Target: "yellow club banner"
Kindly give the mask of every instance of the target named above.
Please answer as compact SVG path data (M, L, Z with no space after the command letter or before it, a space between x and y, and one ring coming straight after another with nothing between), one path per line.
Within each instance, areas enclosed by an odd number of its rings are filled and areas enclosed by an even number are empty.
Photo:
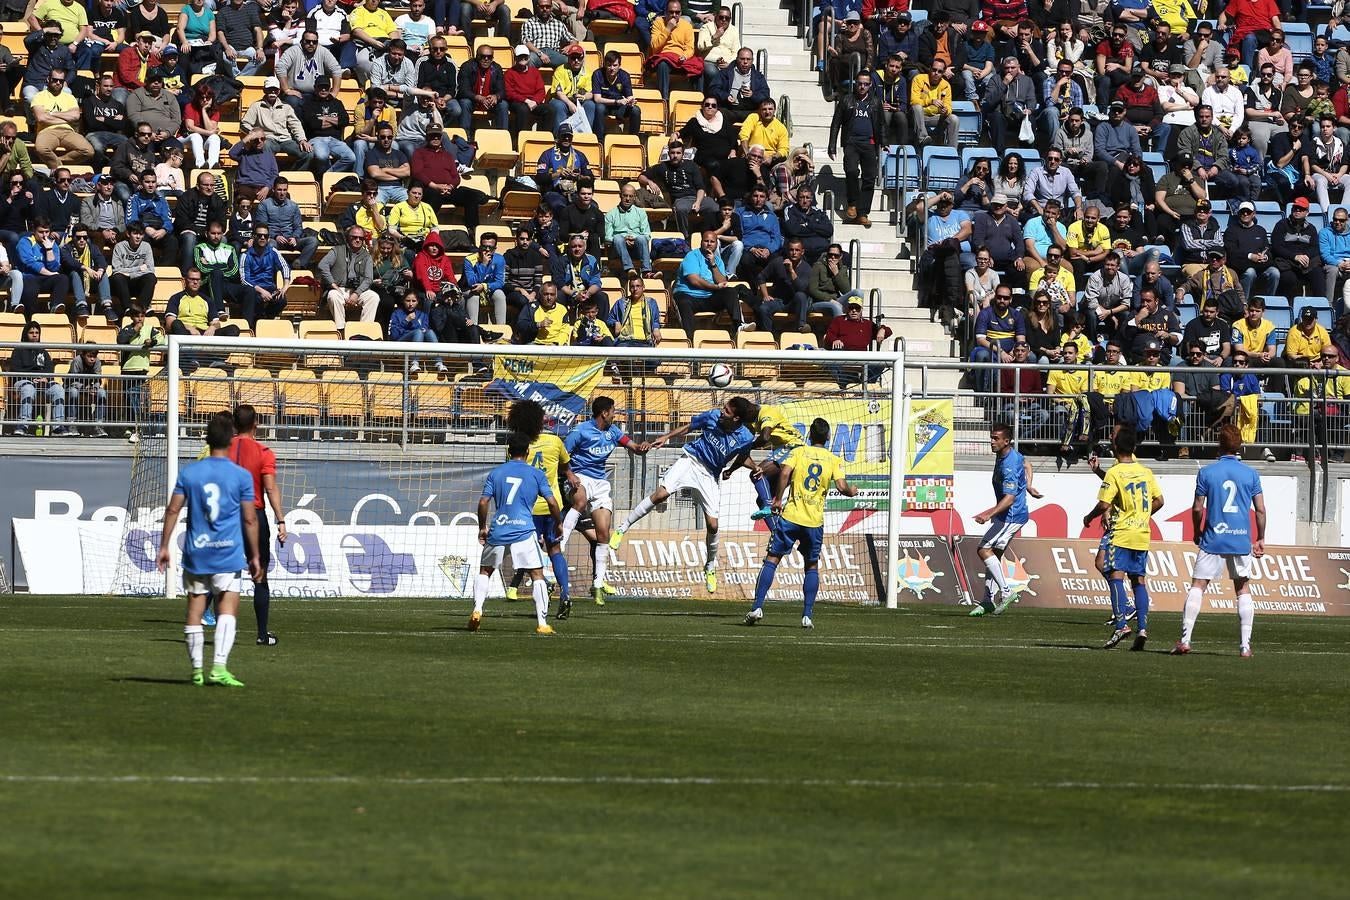
M526 399L537 401L545 408L546 415L569 429L589 417L589 399L603 378L605 361L600 358L509 357L495 356L494 361L494 380L484 389L488 393L503 397L507 401Z

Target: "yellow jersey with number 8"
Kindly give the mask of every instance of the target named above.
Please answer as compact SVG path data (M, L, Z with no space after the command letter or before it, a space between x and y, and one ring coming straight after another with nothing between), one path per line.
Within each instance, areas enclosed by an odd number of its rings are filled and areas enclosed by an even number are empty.
M826 494L835 481L844 477L843 463L836 455L823 447L815 446L801 446L793 450L785 463L791 468L790 495L783 512L783 518L792 523L806 527L823 527Z

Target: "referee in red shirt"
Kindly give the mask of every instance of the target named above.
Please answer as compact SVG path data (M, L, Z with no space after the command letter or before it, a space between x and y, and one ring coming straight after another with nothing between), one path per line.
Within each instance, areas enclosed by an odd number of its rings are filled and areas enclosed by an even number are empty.
M272 646L277 644L277 637L268 631L270 604L270 589L267 579L272 544L269 524L264 511L264 494L271 507L277 524L279 542L284 545L287 535L280 493L276 479L276 460L274 452L256 439L257 418L255 408L248 404L242 404L235 408L233 415L236 432L229 449L229 458L252 475L257 509L259 554L263 577L254 584L253 604L257 626L257 645Z

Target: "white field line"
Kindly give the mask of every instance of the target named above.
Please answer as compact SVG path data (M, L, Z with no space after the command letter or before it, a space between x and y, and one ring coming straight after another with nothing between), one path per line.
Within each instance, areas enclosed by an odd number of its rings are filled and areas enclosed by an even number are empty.
M1224 793L1329 794L1350 793L1350 784L1181 783L1058 781L1019 784L983 781L817 778L754 778L730 776L643 776L613 775L573 776L523 776L499 775L447 777L337 776L122 775L26 774L0 773L0 783L75 785L163 785L167 784L210 785L419 786L445 787L466 786L623 786L820 788L913 791L969 790L1104 791L1132 790L1143 791Z

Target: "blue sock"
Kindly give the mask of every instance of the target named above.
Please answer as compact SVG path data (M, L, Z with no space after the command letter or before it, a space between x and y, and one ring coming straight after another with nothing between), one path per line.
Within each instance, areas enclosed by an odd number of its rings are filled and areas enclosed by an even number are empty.
M811 614L819 588L819 574L818 569L812 569L806 570L803 583L804 599L803 615L808 618Z
M1133 586L1133 595L1138 614L1138 625L1140 631L1145 631L1147 627L1147 618L1151 600L1145 582L1141 580Z
M1110 589L1113 615L1115 619L1115 628L1118 630L1125 627L1125 618L1128 601L1124 580L1112 578L1110 582Z
M560 551L550 555L555 576L558 583L561 597L570 597L568 571L567 563L564 555Z
M762 565L756 587L754 604L753 609L761 609L773 584L776 574L777 564L766 560Z
M772 502L772 498L767 478L763 476L759 476L751 479L753 485L755 489L758 501L759 507L764 508L771 506Z

